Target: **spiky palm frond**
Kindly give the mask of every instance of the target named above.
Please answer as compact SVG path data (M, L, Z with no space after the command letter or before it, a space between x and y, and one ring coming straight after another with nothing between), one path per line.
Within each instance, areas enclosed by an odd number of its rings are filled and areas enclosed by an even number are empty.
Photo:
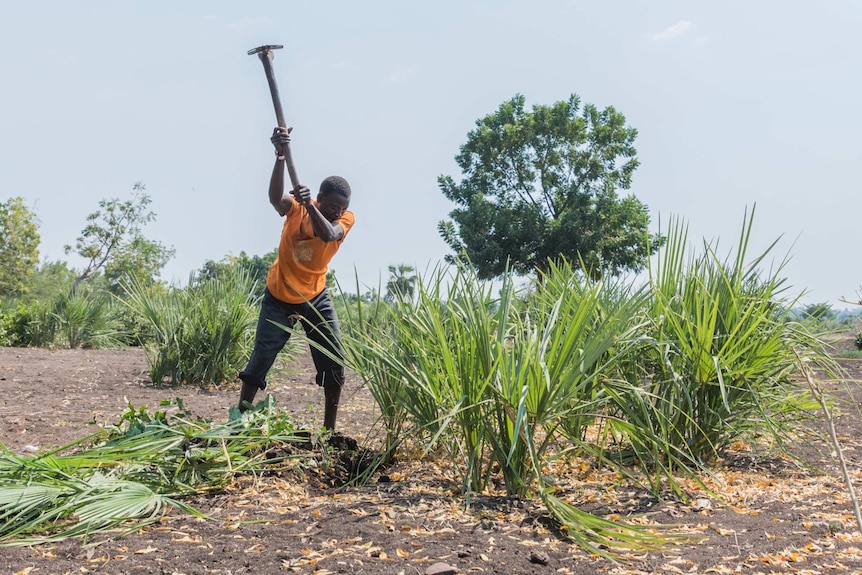
M0 545L21 545L94 535L102 532L137 528L162 517L171 506L197 515L201 514L183 502L181 498L222 487L239 474L278 468L311 455L277 455L276 446L307 441L307 435L297 433L289 417L278 409L270 395L252 409L243 414L234 411L227 422L218 424L192 417L177 399L178 412L169 414L166 410L153 413L129 406L117 425L107 426L101 432L55 450L33 456L17 455L0 446Z

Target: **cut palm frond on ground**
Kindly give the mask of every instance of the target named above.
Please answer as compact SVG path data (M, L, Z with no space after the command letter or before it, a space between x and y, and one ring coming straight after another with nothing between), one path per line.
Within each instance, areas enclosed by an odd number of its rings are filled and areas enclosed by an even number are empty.
M154 414L129 406L118 425L105 427L101 432L56 450L35 456L21 456L3 448L0 452L0 545L24 545L93 535L107 531L135 529L160 519L172 505L195 515L202 515L179 498L220 488L238 474L275 469L312 456L311 452L296 454L292 451L273 449L287 444L308 442L308 433L298 433L291 420L277 408L270 395L245 414L233 413L228 422L219 424L192 418L179 400L177 413L158 412Z

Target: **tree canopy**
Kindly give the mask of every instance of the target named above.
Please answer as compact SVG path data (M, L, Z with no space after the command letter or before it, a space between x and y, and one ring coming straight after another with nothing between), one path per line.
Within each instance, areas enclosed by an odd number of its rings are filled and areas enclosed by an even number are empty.
M438 231L454 253L446 257L451 262L464 258L474 265L480 278L497 277L509 269L522 275L545 270L550 259L562 258L594 275L643 270L648 254L648 241L661 243L660 235L650 238L648 208L632 195L620 198L617 191L630 189L633 171L639 166L634 143L638 131L626 125L625 116L611 107L600 110L593 105L581 106L577 94L550 106L538 105L526 111L524 97L519 94L502 104L497 111L479 119L455 159L464 176L459 183L449 176L440 176L437 181L444 196L459 206L449 213L451 220L438 222Z
M407 300L412 299L415 292L418 277L413 266L402 264L388 266L389 276L386 286L385 300L391 302L401 297Z
M816 321L820 321L828 319L835 314L830 303L826 302L822 302L818 303L810 304L803 306L802 313L805 318Z
M219 261L207 260L197 273L197 282L213 279L224 280L241 270L245 271L257 285L262 294L265 287L267 275L278 254L277 247L262 256L248 254L242 250L238 256L228 255Z
M133 198L122 202L118 198L100 200L98 210L87 216L87 224L73 246L64 246L67 254L74 252L86 260L87 264L72 286L72 292L81 281L102 272L111 290L116 291L122 281L134 278L143 285L153 282L165 264L174 254L173 248L165 247L161 243L147 239L143 234L142 227L156 218L156 213L147 210L151 200L145 192L145 186L139 182L133 186Z
M38 223L35 213L28 208L21 197L13 197L0 203L0 296L19 296L28 290L27 281L38 265L40 236L38 232Z

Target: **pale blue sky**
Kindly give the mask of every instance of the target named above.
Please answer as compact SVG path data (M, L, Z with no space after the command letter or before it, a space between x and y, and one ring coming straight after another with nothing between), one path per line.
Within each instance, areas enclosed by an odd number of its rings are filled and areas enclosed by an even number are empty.
M342 282L351 283L355 267L362 282L376 286L390 264L435 265L448 252L435 227L453 208L436 186L437 175L460 176L453 159L477 120L519 92L532 104L550 104L575 94L601 108L613 104L640 133L636 143L641 163L631 191L649 206L654 229L672 215L687 220L691 238L720 239L723 247L735 246L745 209L756 203L754 251L780 238L775 257L792 257L785 270L793 295L808 290L808 303L854 296L862 281L860 261L862 203L854 170L862 161L859 56L862 52L862 4L854 1L645 1L587 2L552 0L402 2L73 1L47 0L40 2L4 2L0 12L0 135L0 199L21 195L41 218L42 258L66 259L62 245L73 243L100 198L129 198L134 182L144 182L159 220L145 229L148 236L177 249L162 277L181 283L206 260L239 253L262 254L277 246L281 222L265 196L273 156L268 139L275 120L260 61L245 52L261 44L284 44L274 59L288 124L294 126L293 149L299 178L313 190L326 175L343 174L352 184L357 225L332 264Z

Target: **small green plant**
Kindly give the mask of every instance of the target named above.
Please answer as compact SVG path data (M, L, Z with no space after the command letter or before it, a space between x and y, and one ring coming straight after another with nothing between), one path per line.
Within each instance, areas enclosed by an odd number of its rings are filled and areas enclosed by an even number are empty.
M54 345L57 331L56 318L53 312L53 305L42 300L33 300L25 303L19 302L13 315L9 337L11 345L26 347L49 347Z
M66 295L60 296L55 304L53 314L57 332L63 343L70 348L112 348L120 346L123 338L116 308L111 295L106 292L94 292L86 293L82 290Z
M857 333L854 340L854 344L857 350L862 350L862 332L858 333Z

